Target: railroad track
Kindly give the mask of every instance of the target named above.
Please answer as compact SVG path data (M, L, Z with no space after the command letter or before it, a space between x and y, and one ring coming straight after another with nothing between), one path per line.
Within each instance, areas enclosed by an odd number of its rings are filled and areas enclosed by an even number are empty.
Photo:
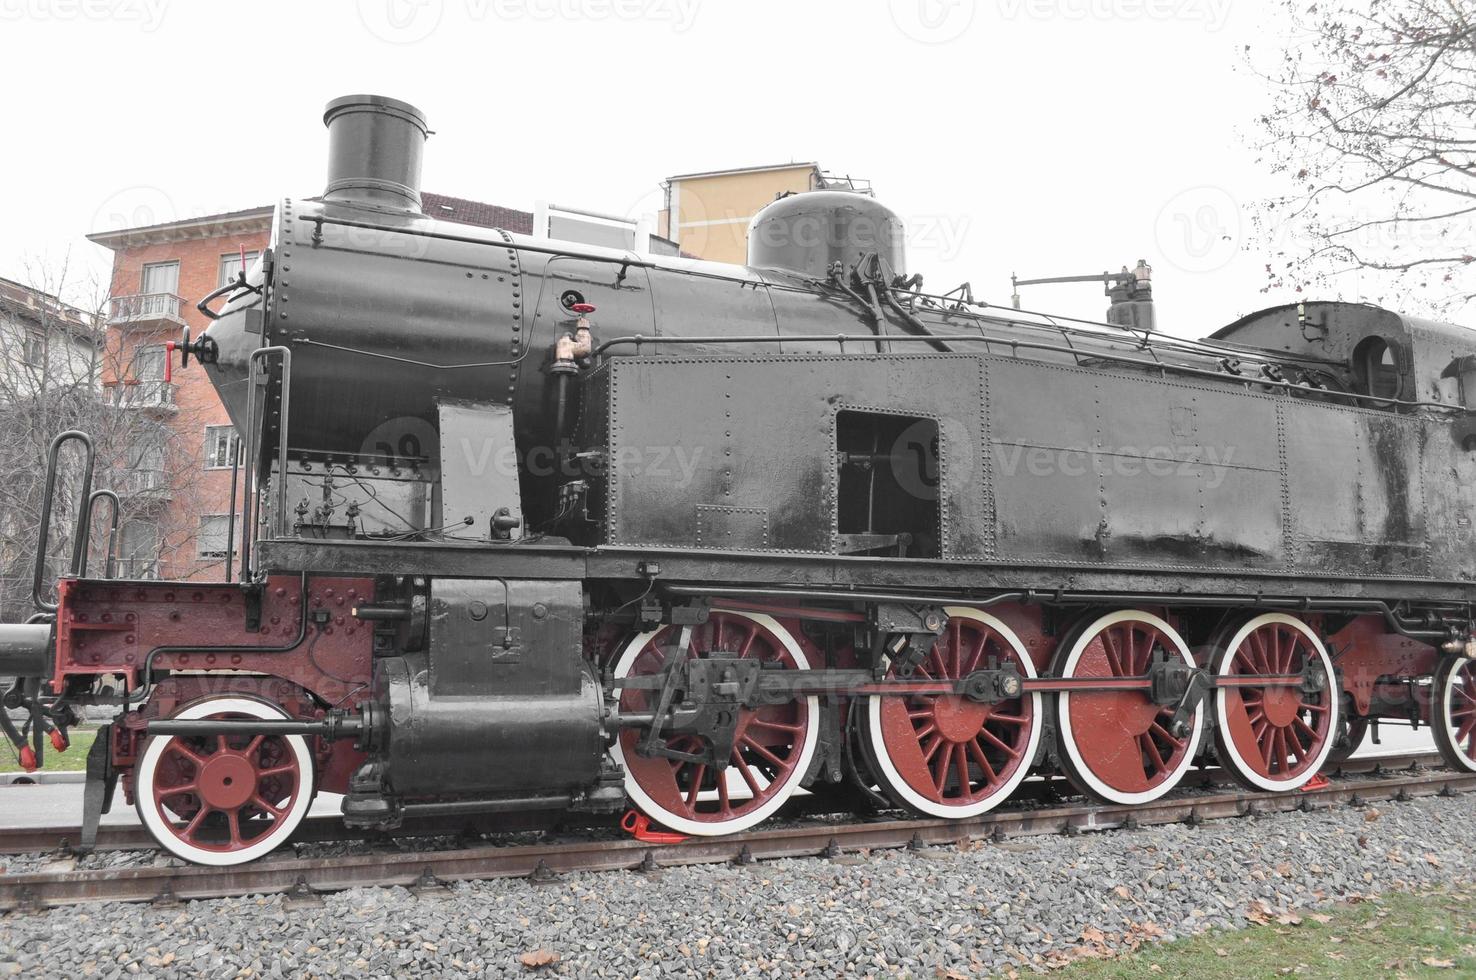
M1339 775L1326 787L1289 794L1234 791L1187 793L1139 806L1079 805L1000 809L966 821L928 819L806 820L795 826L761 829L721 838L692 838L669 845L632 839L510 845L492 842L448 850L356 854L304 859L283 856L229 868L151 866L0 875L0 910L36 910L96 901L173 903L186 900L286 892L294 902L313 903L323 894L361 886L406 886L425 891L459 880L525 877L536 883L557 880L562 873L622 870L654 871L664 867L726 862L746 863L785 857L825 856L835 858L878 849L958 845L967 842L1214 820L1329 807L1337 804L1409 799L1476 791L1476 774L1424 767L1423 755L1367 761L1363 773Z

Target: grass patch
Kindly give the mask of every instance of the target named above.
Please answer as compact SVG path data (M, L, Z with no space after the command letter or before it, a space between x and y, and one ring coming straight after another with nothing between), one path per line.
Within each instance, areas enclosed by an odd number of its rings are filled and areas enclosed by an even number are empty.
M47 740L45 747L44 764L38 771L56 772L65 771L84 771L86 767L86 758L96 736L96 729L79 729L72 730L70 734L71 743L66 753L57 753ZM5 738L0 737L0 773L19 772L24 771L17 760L16 753Z
M1233 931L1214 931L1195 937L1150 946L1113 960L1082 960L1059 972L1071 980L1101 980L1152 976L1191 977L1195 980L1228 980L1289 974L1316 977L1384 976L1419 977L1476 976L1476 888L1468 887L1422 894L1393 893L1353 904L1278 917L1267 923Z

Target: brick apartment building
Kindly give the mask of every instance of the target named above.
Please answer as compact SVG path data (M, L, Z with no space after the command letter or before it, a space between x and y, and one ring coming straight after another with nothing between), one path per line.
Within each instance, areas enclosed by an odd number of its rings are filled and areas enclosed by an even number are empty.
M126 498L117 551L119 577L220 578L226 575L227 540L240 541L239 497L234 531L229 533L235 432L204 371L193 365L184 371L166 369L166 342L179 339L182 326L197 336L210 322L195 306L197 301L239 273L243 254L248 268L269 241L273 207L262 207L154 225L92 234L88 239L114 252L102 387L115 402L152 420L129 453L130 472L122 489ZM443 220L530 234L532 213L426 192L422 196L425 214Z

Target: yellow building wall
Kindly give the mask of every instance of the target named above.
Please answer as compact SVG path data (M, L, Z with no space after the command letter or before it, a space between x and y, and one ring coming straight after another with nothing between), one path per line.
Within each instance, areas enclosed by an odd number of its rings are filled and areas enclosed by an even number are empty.
M810 189L814 165L800 164L792 167L675 179L671 181L671 201L676 220L663 211L664 235L678 242L683 252L713 261L741 264L746 261L748 224L753 215L783 192L802 192Z

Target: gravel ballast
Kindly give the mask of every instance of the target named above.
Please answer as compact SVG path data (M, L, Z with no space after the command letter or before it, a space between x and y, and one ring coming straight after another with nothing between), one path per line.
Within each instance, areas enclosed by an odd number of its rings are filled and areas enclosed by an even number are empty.
M550 975L627 977L906 974L925 977L1058 965L1076 956L1108 954L1150 941L1281 917L1291 910L1395 889L1427 889L1476 876L1469 829L1476 817L1476 795L1224 821L1065 837L1023 838L1010 842L816 859L569 876L539 887L520 879L462 883L419 897L402 888L357 889L324 897L321 907L293 908L280 896L197 902L174 908L105 904L0 917L0 975L91 977L259 976Z

